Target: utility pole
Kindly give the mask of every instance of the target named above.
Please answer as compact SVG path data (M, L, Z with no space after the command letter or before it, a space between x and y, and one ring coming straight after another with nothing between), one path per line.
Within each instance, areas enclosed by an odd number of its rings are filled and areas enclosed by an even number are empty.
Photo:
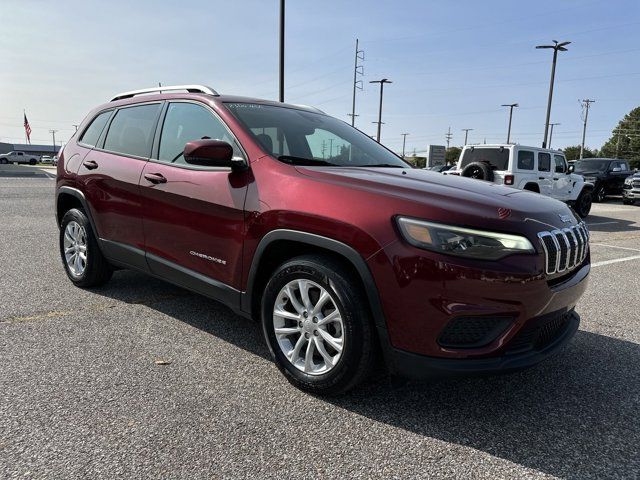
M322 146L321 148L323 159L326 158L325 155L326 147L326 143L324 139L322 142Z
M410 134L408 133L404 133L400 134L403 136L403 140L402 155L403 160L405 156L405 154L406 136Z
M546 149L547 141L547 136L549 128L550 116L553 92L555 73L558 51L567 51L566 45L568 45L572 42L568 41L560 43L553 39L554 45L539 45L534 48L539 49L553 49L554 51L553 55L551 75L548 99L545 128L544 137L542 147Z
M356 76L364 74L363 66L359 64L359 60L364 61L364 50L359 50L359 41L360 40L356 39L354 72L353 83L352 111L352 113L347 115L351 117L351 125L354 126L355 124L355 117L358 116L355 112L356 98L356 90L363 90L363 84L362 80L358 80Z
M548 148L551 149L552 140L553 130L555 125L562 125L559 123L550 123L550 133L549 137Z
M465 145L466 147L467 143L468 137L468 132L473 130L475 129L468 128L467 129L463 129L461 130L465 132L464 146Z
M280 0L280 14L279 37L279 101L284 103L284 70L285 28L285 0Z
M383 91L384 83L393 83L389 79L383 78L384 79L373 81L368 82L371 83L379 83L380 85L379 113L377 122L372 122L372 123L378 123L376 140L379 144L380 142L381 133L382 117Z
M333 138L332 138L328 140L330 140L329 154L329 158L331 158L333 155Z
M447 143L447 150L448 150L450 146L450 142L453 136L451 133L451 128L450 126L446 135L445 135Z
M513 109L519 107L518 103L515 103L511 104L502 104L501 106L510 108L509 118L508 129L507 141L506 142L508 145L510 142L510 134L511 130L512 122Z
M595 100L589 99L584 99L580 102L585 113L584 116L583 132L580 153L580 159L582 160L583 158L585 141L587 124L588 119L588 115L590 107L590 104L595 102Z
M53 138L53 155L57 154L56 153L56 149L55 148L56 146L55 135L58 130L57 130L51 129L53 130L49 130L49 133L51 133Z

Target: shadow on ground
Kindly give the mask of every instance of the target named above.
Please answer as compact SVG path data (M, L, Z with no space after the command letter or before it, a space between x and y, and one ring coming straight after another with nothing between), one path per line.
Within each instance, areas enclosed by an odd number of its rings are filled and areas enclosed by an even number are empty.
M604 216L594 215L590 214L585 220L590 231L605 232L635 232L640 231L640 227L637 226L637 222L627 220L619 218L612 218Z
M401 382L382 377L345 396L322 400L373 420L370 428L375 428L375 422L382 422L416 434L476 449L506 460L553 475L570 478L639 478L640 467L640 345L581 330L564 351L535 368L511 375L430 382ZM104 296L130 303L141 303L264 358L269 356L258 324L237 316L220 304L157 280L132 272L118 272L116 280L94 292Z

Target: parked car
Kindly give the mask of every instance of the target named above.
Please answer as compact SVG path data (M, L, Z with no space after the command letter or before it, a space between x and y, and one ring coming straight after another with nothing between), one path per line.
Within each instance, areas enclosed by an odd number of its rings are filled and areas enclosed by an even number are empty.
M573 174L567 164L564 154L560 151L520 145L507 144L486 145L468 145L463 148L458 161L456 170L447 173L491 182L519 189L533 191L562 201L573 207L582 218L586 217L591 210L593 185L585 181L581 175Z
M38 157L21 151L12 151L5 154L0 154L0 164L6 164L10 163L35 165L38 161Z
M640 200L640 172L636 172L630 176L625 179L622 192L623 199L623 203L627 205L634 205L636 200Z
M46 164L57 165L57 156L53 156L43 155L40 160L40 161L42 164Z
M594 189L593 200L597 202L601 202L605 199L607 195L618 195L622 193L625 179L634 173L630 169L627 161L625 160L602 158L590 158L577 161L575 167L575 173L583 175L586 181L594 184Z
M299 388L324 395L347 391L366 379L381 357L391 374L422 378L435 375L509 372L537 364L567 343L579 327L575 306L587 286L590 261L587 226L563 203L537 194L412 168L394 153L346 123L313 108L249 98L220 95L208 87L191 85L147 89L120 94L91 112L59 155L55 196L61 260L69 279L78 287L94 287L109 281L115 268L135 269L220 301L239 314L259 321L271 356L286 378ZM327 155L324 145L339 147Z

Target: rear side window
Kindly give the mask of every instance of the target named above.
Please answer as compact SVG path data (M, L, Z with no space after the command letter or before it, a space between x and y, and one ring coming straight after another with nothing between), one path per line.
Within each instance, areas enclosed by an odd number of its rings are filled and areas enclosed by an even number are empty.
M96 144L110 116L112 112L111 110L106 112L103 112L96 117L94 119L89 126L84 132L81 137L79 141L84 144L94 147Z
M548 172L550 171L551 159L551 155L548 153L539 152L538 155L538 169L539 171Z
M520 150L519 152L518 150L517 167L520 170L534 170L534 152L530 151ZM549 161L550 163L550 156Z
M475 162L487 162L496 170L507 170L509 162L509 149L497 147L499 148L470 148L465 150L463 156L460 168L462 169L468 165Z
M109 151L133 156L144 157L150 156L153 139L153 134L157 116L161 107L161 104L147 104L131 107L123 108L117 111L110 125L105 141L104 149Z

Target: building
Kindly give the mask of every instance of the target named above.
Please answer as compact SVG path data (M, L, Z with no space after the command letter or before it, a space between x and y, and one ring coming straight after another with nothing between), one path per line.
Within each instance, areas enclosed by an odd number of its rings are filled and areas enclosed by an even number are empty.
M16 144L4 143L0 142L0 154L7 153L13 151L22 151L26 153L38 156L47 155L51 156L53 155L57 155L61 147L59 146L47 145L25 144Z

